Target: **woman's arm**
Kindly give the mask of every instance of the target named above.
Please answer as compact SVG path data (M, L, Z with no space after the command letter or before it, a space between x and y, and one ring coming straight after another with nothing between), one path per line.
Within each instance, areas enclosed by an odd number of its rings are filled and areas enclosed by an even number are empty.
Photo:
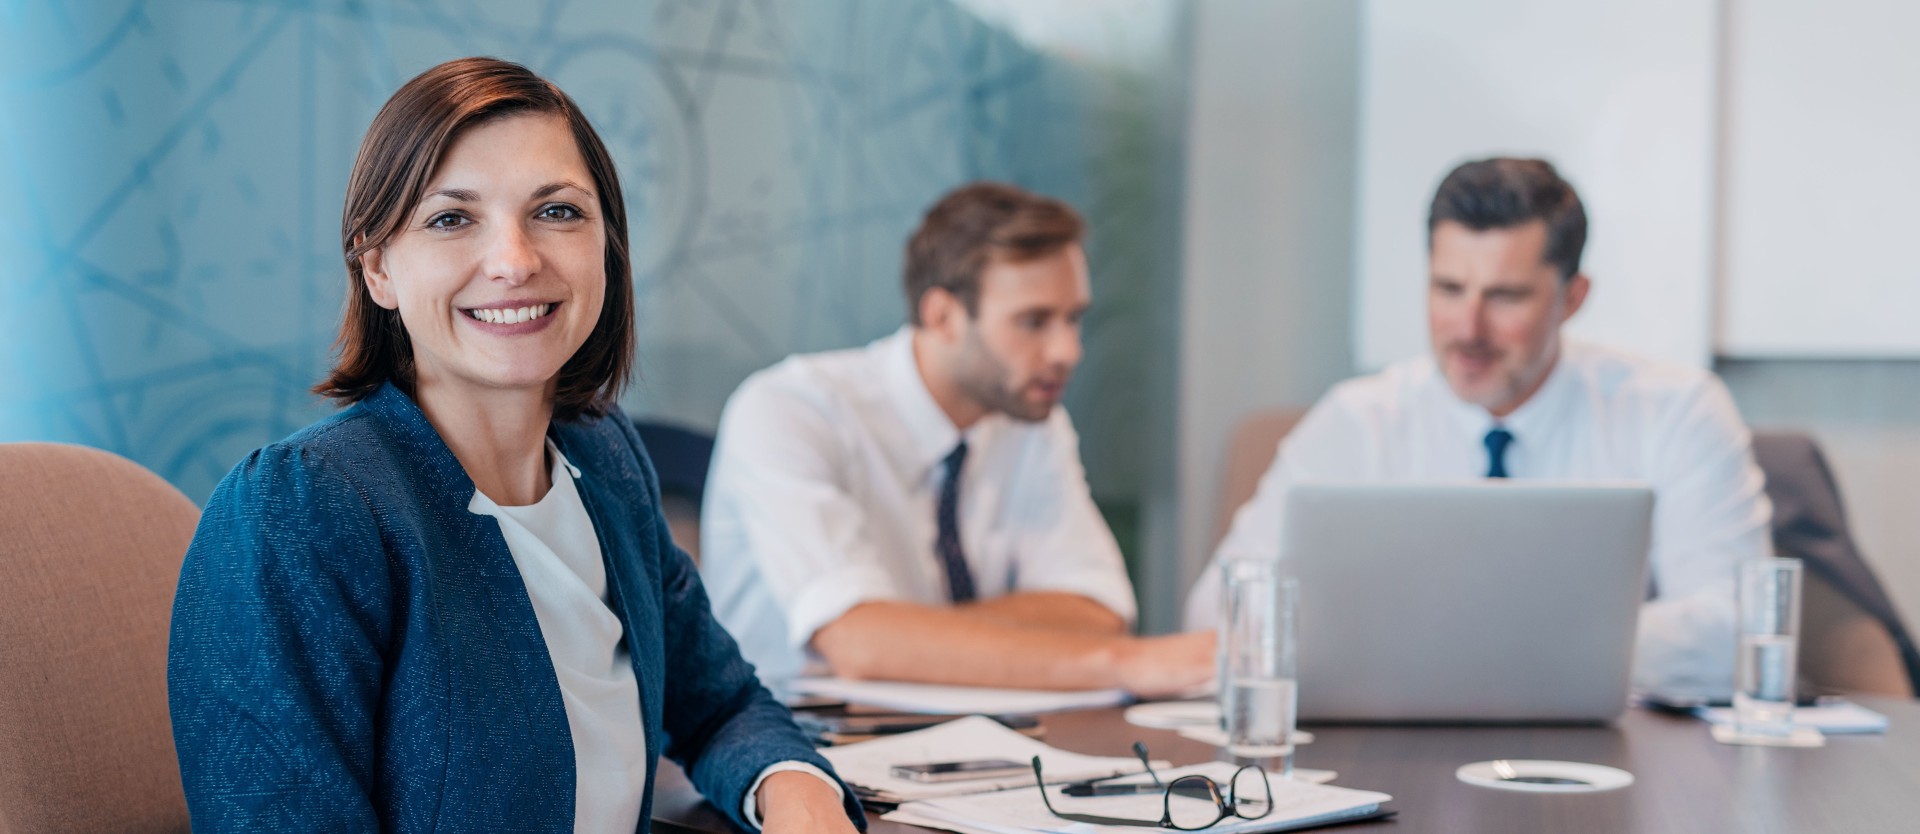
M215 490L187 554L174 607L168 666L171 719L194 831L378 831L381 822L375 808L375 724L383 677L383 650L389 638L389 577L370 512L350 487L301 450L267 447L244 460Z
M783 762L803 762L832 775L832 766L820 757L792 720L791 714L762 686L730 636L711 615L707 597L690 558L672 544L662 520L664 615L668 678L665 688L664 720L671 742L666 755L685 766L695 786L738 825L751 828L742 802L757 799L766 831L787 833L835 831L799 822L823 817L823 793L807 790L768 789L768 785L801 777L831 787L804 773L774 773L761 788L763 796L751 798L746 795L767 768ZM838 821L843 831L848 820L864 831L865 819L854 796L843 786L837 799L844 818ZM796 798L789 804L778 793Z

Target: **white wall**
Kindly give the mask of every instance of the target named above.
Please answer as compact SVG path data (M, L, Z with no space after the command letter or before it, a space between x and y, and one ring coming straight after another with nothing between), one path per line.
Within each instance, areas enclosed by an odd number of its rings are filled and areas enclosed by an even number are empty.
M1590 215L1590 234L1584 265L1596 288L1570 332L1698 366L1708 362L1711 339L1711 218L1716 18L1714 0L1620 0L1604 3L1541 3L1536 0L1367 0L1363 31L1360 181L1357 238L1356 352L1362 366L1371 369L1425 350L1425 221L1432 192L1446 172L1461 161L1493 155L1545 156L1580 191Z
M1250 411L1274 405L1309 403L1351 370L1349 323L1358 7L1347 0L1207 0L1196 7L1190 112L1181 319L1177 473L1168 498L1177 508L1179 567L1147 589L1150 613L1175 611L1208 554L1227 439L1234 423Z
M1920 53L1912 47L1920 25L1920 4L1882 0L1727 0L1726 183L1721 352L1741 356L1920 357L1920 273L1912 254L1913 230L1920 225L1920 105Z

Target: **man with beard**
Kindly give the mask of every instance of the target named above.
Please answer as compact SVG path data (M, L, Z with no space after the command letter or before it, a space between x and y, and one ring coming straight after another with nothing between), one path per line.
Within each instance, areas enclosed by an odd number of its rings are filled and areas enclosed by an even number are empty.
M1709 373L1562 338L1561 326L1581 308L1592 285L1579 269L1587 218L1574 189L1544 160L1497 158L1463 164L1443 180L1430 208L1428 308L1431 353L1338 385L1287 435L1252 499L1240 509L1214 560L1189 597L1188 626L1210 623L1217 608L1220 560L1278 557L1285 495L1292 484L1310 481L1435 481L1485 477L1571 481L1630 480L1650 484L1656 495L1650 563L1653 596L1641 609L1632 683L1639 689L1724 696L1731 691L1735 640L1733 579L1738 561L1768 555L1770 505L1750 449L1750 437L1725 386Z
M907 326L862 348L792 357L745 380L724 409L702 514L703 577L716 613L766 680L776 684L799 674L831 673L851 678L1030 688L1124 688L1144 696L1176 693L1211 679L1214 659L1211 632L1144 639L1130 635L1134 596L1115 541L1091 499L1070 420L1058 400L1081 354L1080 327L1091 299L1080 217L1064 203L1003 184L976 183L951 192L930 209L906 248Z

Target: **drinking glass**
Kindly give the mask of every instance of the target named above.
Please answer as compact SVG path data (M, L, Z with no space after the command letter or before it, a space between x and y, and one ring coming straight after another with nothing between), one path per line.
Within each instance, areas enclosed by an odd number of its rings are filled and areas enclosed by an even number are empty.
M1740 734L1782 736L1792 734L1802 580L1802 561L1791 558L1766 558L1741 563L1738 576L1738 613L1739 639L1734 700L1736 728Z
M1220 702L1229 751L1237 756L1278 758L1277 766L1268 770L1283 778L1291 777L1297 702L1295 628L1299 589L1297 580L1282 576L1278 563L1266 560L1237 560L1224 565L1225 609L1220 628Z

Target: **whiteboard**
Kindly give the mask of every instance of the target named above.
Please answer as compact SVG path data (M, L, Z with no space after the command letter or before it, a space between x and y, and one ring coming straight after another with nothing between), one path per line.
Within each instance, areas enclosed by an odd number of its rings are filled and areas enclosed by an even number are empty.
M1667 359L1705 366L1711 359L1713 314L1712 249L1716 44L1715 4L1710 0L1618 0L1606 3L1542 2L1535 0L1368 0L1362 31L1361 140L1355 251L1355 354L1362 367L1373 368L1427 350L1425 218L1434 187L1458 162L1498 154L1548 157L1579 191L1589 214L1590 232L1583 267L1595 284L1586 307L1569 326L1571 334Z
M1722 323L1718 349L1731 356L1920 358L1920 261L1913 250L1920 218L1920 57L1913 44L1920 29L1920 4L1869 0L1728 0L1728 117Z

